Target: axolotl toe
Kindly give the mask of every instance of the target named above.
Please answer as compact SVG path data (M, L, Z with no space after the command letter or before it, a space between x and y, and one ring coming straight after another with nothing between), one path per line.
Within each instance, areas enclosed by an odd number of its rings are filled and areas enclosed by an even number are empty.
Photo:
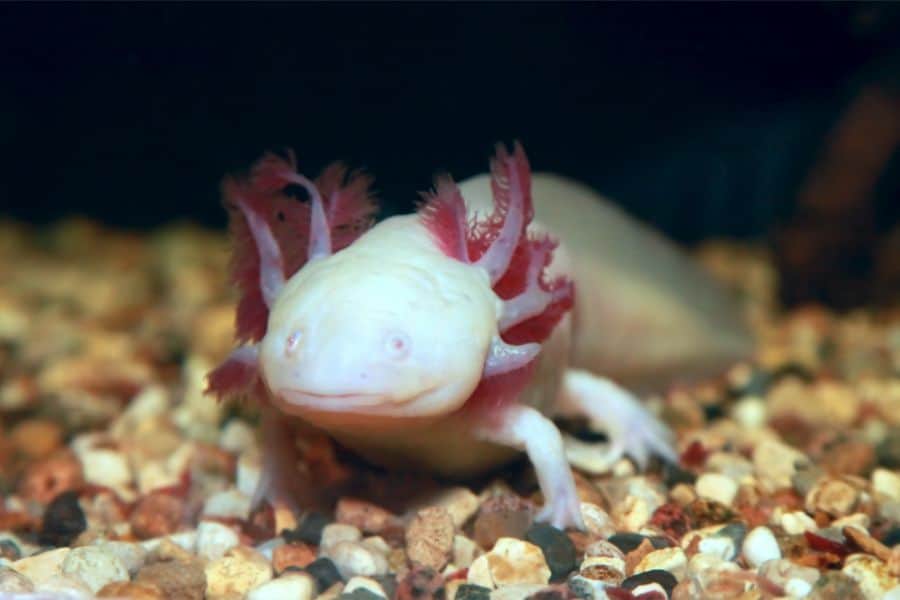
M390 467L424 469L438 474L464 476L487 472L525 451L534 467L545 502L539 518L561 528L583 526L578 497L554 416L584 416L607 427L610 460L628 453L643 467L651 453L674 461L673 436L636 398L613 380L634 382L719 367L749 351L749 339L732 300L678 250L577 183L553 175L532 175L524 150L517 144L511 153L499 146L489 174L457 184L442 177L415 214L390 217L374 225L368 178L333 165L314 182L296 172L293 161L267 155L246 179L227 179L224 188L235 244L233 276L241 291L236 335L243 344L209 377L209 390L221 396L242 392L257 397L264 407L265 470L255 500L290 504L298 483L287 420L293 418L323 431L368 460ZM310 201L301 203L289 194L303 189Z

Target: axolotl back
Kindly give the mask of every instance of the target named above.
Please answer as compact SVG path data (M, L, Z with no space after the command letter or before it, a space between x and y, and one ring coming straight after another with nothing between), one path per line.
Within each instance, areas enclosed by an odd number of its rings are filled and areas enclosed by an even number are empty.
M246 179L225 181L235 243L233 275L242 292L237 319L237 337L243 343L209 378L209 390L219 395L250 393L263 404L265 471L254 501L292 506L297 494L296 456L287 421L297 419L325 432L371 461L392 467L415 468L456 476L486 472L524 450L534 466L545 501L539 518L559 527L582 527L580 505L554 416L584 416L605 426L611 440L605 457L611 462L627 452L642 466L653 452L671 461L675 457L671 434L630 394L603 375L638 381L721 365L747 351L750 342L727 295L676 250L574 182L550 175L533 177L523 150L517 144L511 154L500 147L487 175L457 185L444 176L415 214L392 217L372 226L368 179L333 165L314 182L296 172L293 161L266 156ZM286 192L300 188L310 197L306 204L290 198Z

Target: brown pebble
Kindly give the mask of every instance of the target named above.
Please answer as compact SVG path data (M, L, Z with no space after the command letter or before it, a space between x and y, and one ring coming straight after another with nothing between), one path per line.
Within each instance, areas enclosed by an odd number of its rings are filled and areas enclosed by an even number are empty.
M83 483L83 474L80 462L70 451L64 450L48 457L34 462L27 467L19 484L19 492L24 498L46 504L63 492L79 488Z
M167 561L147 565L140 569L135 578L136 582L152 584L159 588L165 597L171 600L203 600L206 588L206 577L202 565L197 561L184 562L180 561Z
M656 549L650 541L649 539L644 539L637 548L627 553L625 558L626 570L626 575L631 576L634 572L635 568L647 554L651 553Z
M860 589L856 581L843 573L834 571L826 571L817 582L809 596L806 597L812 600L865 600L866 597Z
M180 499L169 494L161 493L151 493L140 500L132 513L130 520L133 533L140 539L147 539L167 535L176 531L181 523L184 511L184 502Z
M406 533L406 549L408 557L413 564L431 568L439 572L446 564L452 550L455 530L452 519L448 511L442 507L430 507L419 511L408 527Z
M865 552L873 555L884 561L888 561L892 551L886 546L863 531L856 527L846 526L842 531L846 539L854 543Z
M391 512L374 504L353 498L342 498L337 504L335 511L335 520L340 523L352 525L366 533L379 534L386 529L397 524L398 518Z
M30 419L20 422L10 433L10 438L18 451L30 459L38 459L47 457L61 445L63 432L60 425L51 421L39 419Z
M508 537L523 539L525 534L533 522L534 516L534 509L533 505L516 496L504 495L491 498L484 502L480 508L474 523L474 539L479 546L485 549L492 548L495 542L502 537Z
M876 464L876 457L873 445L862 441L846 441L830 448L821 459L819 465L830 474L835 476L847 474L856 475L867 475Z
M115 598L125 600L165 600L166 596L162 592L159 587L152 583L140 582L128 582L120 581L110 583L101 588L97 594L97 598Z
M293 567L304 568L316 559L316 552L314 548L301 542L294 542L276 547L273 551L272 562L273 568L278 575L283 572L289 567Z

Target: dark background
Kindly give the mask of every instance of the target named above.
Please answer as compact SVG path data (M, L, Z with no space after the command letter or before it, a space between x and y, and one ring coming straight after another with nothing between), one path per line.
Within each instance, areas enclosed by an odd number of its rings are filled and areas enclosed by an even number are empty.
M303 171L312 175L334 158L372 170L386 213L409 209L437 170L446 169L461 179L485 168L495 141L521 138L536 170L552 170L582 179L679 239L691 241L710 235L758 236L791 209L798 185L856 89L870 77L882 77L900 38L896 6L864 3L740 4L473 4L263 4L10 4L0 4L0 145L3 149L0 212L42 224L69 214L84 214L114 225L145 228L183 217L221 227L225 217L218 200L218 183L224 173L244 167L266 149L295 148ZM885 178L896 181L896 163Z

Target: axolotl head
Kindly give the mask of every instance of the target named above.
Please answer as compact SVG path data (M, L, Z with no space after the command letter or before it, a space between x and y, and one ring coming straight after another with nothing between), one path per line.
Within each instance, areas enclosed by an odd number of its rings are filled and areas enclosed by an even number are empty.
M435 246L417 218L407 216L385 220L344 250L310 262L285 283L272 306L266 334L260 345L260 368L280 410L293 414L330 413L396 416L431 416L449 413L462 405L483 377L486 358L496 334L501 301L494 294L484 271L445 256Z

